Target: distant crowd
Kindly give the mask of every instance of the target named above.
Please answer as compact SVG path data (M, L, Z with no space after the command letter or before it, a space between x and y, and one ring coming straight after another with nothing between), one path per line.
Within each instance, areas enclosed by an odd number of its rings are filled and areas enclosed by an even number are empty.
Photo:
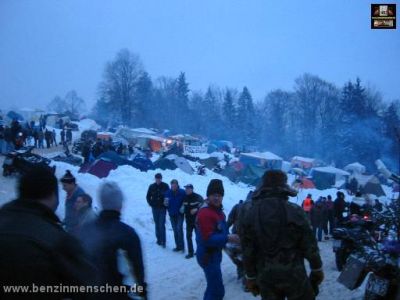
M65 127L61 127L60 135L58 138L55 129L49 130L46 126L45 119L41 117L39 125L33 121L20 124L22 123L14 119L9 126L0 122L0 154L5 154L11 151L20 149L21 147L28 146L33 146L39 149L49 148L66 143L71 146L72 142L72 130L65 123Z

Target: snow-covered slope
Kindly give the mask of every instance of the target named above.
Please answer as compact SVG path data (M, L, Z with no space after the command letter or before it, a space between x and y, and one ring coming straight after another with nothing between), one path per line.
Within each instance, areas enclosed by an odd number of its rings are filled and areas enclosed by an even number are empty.
M124 221L135 228L141 238L144 254L147 280L149 284L149 291L151 299L201 299L205 288L205 280L201 269L197 264L195 259L185 260L184 255L171 252L174 246L172 228L167 220L167 248L163 249L156 245L151 210L148 206L145 197L148 185L153 182L154 175L158 171L141 172L128 166L124 166L112 171L107 179L117 182L123 190L126 198L125 206L122 215ZM212 172L208 171L207 176L188 175L178 169L173 171L162 171L164 181L168 182L172 179L177 179L181 186L191 182L199 194L205 195L206 190L209 180L213 178L219 178L223 180L225 189L224 206L227 213L237 201L245 198L250 188L245 185L232 183L226 178ZM320 295L317 299L361 299L362 289L351 292L336 282L339 273L335 270L334 259L330 241L320 243L321 252L323 259L326 278L320 289ZM242 291L240 283L236 279L236 272L235 267L231 262L228 257L224 257L222 267L227 299L256 299ZM96 199L93 206L97 207L97 188L103 180L89 174L78 174L78 168L64 163L56 162L57 169L56 174L60 178L68 168L77 178L79 184ZM14 198L15 179L0 177L0 205ZM301 191L298 198L290 199L296 203L300 203L307 193L312 193L315 199L320 195L336 195L336 189L323 191L311 190ZM64 203L65 195L64 191L60 190L60 203L57 213L62 219L64 212Z

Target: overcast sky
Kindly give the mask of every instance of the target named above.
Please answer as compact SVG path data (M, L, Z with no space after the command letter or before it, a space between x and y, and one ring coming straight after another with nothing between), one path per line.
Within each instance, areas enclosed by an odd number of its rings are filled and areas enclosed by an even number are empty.
M68 90L74 89L91 106L97 98L97 89L106 61L113 59L118 49L127 48L140 55L146 69L154 79L162 75L176 77L180 71L185 71L192 90L205 90L210 83L241 89L244 85L248 86L256 101L262 99L270 90L278 88L292 89L296 77L307 71L340 86L345 82L358 76L381 91L387 100L400 99L400 30L370 30L370 1L326 0L258 0L92 0L0 0L0 108L15 105L34 108L43 107L56 95L64 96Z

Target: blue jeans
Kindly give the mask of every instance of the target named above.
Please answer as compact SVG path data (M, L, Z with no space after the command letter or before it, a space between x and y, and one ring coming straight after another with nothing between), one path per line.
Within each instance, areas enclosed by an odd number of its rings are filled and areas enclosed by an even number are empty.
M205 274L206 278L207 284L206 290L204 295L203 300L222 300L224 296L225 292L224 286L223 284L221 268L220 263L216 264L217 263L210 263L204 267L203 270Z
M165 225L166 221L166 208L158 208L152 207L153 219L154 219L155 227L155 232L157 240L157 243L161 245L165 245L166 243L166 229Z
M179 215L170 216L171 224L173 229L176 246L179 250L184 250L184 243L183 228L183 224L184 218L183 214L177 214Z
M317 235L317 238L319 242L322 240L322 233L323 229L320 225L320 227L313 227L314 236Z

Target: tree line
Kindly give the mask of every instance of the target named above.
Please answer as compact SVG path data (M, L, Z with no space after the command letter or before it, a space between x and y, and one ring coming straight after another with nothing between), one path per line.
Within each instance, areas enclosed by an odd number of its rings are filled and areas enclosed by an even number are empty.
M211 139L221 139L233 141L238 146L249 149L265 149L275 152L286 159L296 155L317 158L340 167L357 160L371 168L375 159L382 158L390 163L397 162L399 151L398 135L400 101L385 102L379 92L363 84L359 78L346 82L341 88L317 76L305 73L294 80L294 89L289 91L278 89L269 92L261 102L254 102L250 90L245 86L239 90L232 88L222 88L211 84L206 91L192 90L184 72L180 73L176 78L164 77L154 79L147 73L139 56L124 48L110 61L106 64L102 80L99 85L97 101L92 111L92 117L103 126L125 125L135 127L145 127L171 130L174 133L187 133L203 135Z

